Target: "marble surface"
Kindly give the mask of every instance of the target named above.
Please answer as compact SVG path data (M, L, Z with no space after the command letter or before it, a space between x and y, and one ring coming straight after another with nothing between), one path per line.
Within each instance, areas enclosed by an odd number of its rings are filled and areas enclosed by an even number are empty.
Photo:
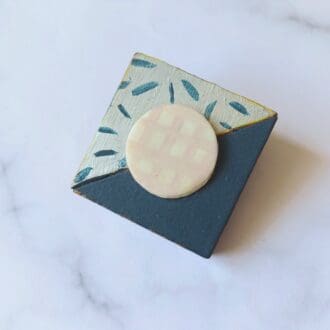
M39 329L173 329L309 329L326 330L330 328L330 208L329 204L330 166L329 130L330 56L330 6L328 1L272 1L268 0L200 1L101 1L37 1L1 0L0 5L0 99L1 119L0 142L0 330ZM69 186L81 159L94 134L129 61L134 51L141 51L163 59L229 89L255 99L279 112L279 121L243 193L213 257L206 260L167 241L72 193Z

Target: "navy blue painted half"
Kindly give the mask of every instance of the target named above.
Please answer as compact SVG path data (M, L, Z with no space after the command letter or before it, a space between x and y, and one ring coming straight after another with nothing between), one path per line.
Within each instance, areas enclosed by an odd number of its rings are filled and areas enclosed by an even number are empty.
M220 157L212 178L202 189L191 195L183 198L170 200L156 197L147 192L135 182L128 170L120 171L112 175L78 184L74 189L87 198L135 222L204 257L210 257L239 197L242 190L265 143L278 117L275 116L259 123L234 131L219 138Z

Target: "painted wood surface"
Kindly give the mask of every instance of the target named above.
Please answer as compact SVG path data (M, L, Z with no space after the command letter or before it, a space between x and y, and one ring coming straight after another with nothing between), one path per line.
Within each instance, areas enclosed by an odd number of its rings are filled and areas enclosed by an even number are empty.
M150 109L163 104L179 104L191 107L205 116L213 127L217 135L222 135L246 126L251 125L276 115L273 111L253 101L224 89L213 83L204 80L155 58L137 52L131 61L107 111L87 152L80 166L74 179L73 186L81 182L113 173L126 167L125 154L125 146L128 134L135 121Z
M214 174L208 183L196 193L180 199L168 199L160 198L149 193L136 182L128 170L118 172L112 175L78 185L75 191L89 199L131 220L204 257L210 257L219 238L228 221L232 211L260 153L276 121L276 115L271 118L230 133L218 138L221 155L218 159Z

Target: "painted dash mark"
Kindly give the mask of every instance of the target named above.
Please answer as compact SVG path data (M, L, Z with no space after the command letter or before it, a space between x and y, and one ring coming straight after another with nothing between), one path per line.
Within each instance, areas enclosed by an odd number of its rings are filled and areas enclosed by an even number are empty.
M118 153L114 150L110 149L107 150L100 150L94 153L95 157L111 156L115 155L116 154Z
M99 127L98 132L103 133L109 134L113 134L117 135L118 133L116 131L109 127L106 127L102 126L104 127Z
M220 121L220 125L226 129L232 129L232 128L228 123Z
M171 103L173 104L175 102L174 93L174 89L173 84L171 81L169 85L170 102Z
M119 86L118 89L124 89L129 85L131 81L127 80L129 81L122 81Z
M125 108L122 104L119 104L117 107L120 112L127 118L131 119L131 117Z
M78 183L84 180L89 174L93 168L91 167L87 167L78 172L74 179L74 182L77 183Z
M216 99L215 101L212 102L207 105L205 110L204 115L206 119L209 119L217 103Z
M229 101L229 105L234 109L244 115L249 115L249 113L246 108L245 106L244 106L240 103L235 101L231 101L230 103Z
M150 82L149 82L139 86L132 90L132 94L133 96L137 96L148 91L153 89L157 87L159 83L152 81Z
M118 161L118 167L121 168L126 168L127 166L127 162L125 157L121 159Z
M136 67L151 68L157 67L156 66L156 64L150 62L145 60L139 59L134 58L131 62L131 66L132 65Z
M185 89L190 96L196 101L200 100L199 99L199 94L197 90L189 81L185 80L181 80L182 83Z

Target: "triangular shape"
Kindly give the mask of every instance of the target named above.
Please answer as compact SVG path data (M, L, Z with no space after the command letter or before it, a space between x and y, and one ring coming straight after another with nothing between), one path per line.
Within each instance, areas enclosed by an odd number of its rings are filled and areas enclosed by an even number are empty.
M251 126L248 126L219 137L219 143L220 149L218 162L212 178L202 189L190 196L183 198L171 200L156 197L148 193L135 182L128 170L123 170L108 176L79 184L74 188L77 192L89 199L187 248L204 257L210 256L228 220L236 202L271 131L278 117L274 116Z

